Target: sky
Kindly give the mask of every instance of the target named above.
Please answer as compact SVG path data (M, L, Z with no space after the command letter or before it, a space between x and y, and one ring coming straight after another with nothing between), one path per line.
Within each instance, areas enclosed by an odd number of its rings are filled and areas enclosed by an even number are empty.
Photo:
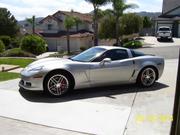
M87 13L91 12L93 10L93 6L85 1L86 0L0 0L0 7L4 7L6 8L14 15L17 20L22 20L26 18L31 17L34 15L37 17L44 17L48 15L51 15L59 10L67 11L71 11L71 9L78 12ZM130 10L126 12L137 12L141 11L154 12L161 12L162 10L162 4L163 0L126 0L127 3L133 3L138 5L139 7L136 9ZM109 4L100 8L103 9L112 8L111 4Z

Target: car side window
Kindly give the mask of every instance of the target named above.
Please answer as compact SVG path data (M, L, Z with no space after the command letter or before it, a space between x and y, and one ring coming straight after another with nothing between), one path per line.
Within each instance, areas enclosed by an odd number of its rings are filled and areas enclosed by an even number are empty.
M103 54L99 57L94 60L93 62L99 62L106 58L110 58L112 61L121 60L129 58L127 51L122 49L115 49L108 51Z
M133 56L134 57L145 56L145 54L144 53L132 50L131 51L131 52Z
M122 49L115 49L117 50L112 50L110 53L110 57L112 61L121 60L129 58L127 51Z

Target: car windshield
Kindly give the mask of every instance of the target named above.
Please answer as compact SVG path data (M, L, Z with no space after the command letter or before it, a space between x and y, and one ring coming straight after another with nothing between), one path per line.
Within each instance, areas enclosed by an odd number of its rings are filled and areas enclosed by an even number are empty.
M159 31L170 31L170 28L159 28Z
M76 61L85 62L89 62L93 59L99 56L104 52L107 50L103 48L99 48L95 47L97 48L91 48L75 56L71 58L71 60Z

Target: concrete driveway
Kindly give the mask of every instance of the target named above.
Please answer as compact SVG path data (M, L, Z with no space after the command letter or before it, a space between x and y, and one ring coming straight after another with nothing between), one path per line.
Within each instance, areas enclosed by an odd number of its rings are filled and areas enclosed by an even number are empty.
M89 89L77 90L70 93L66 96L61 98L50 98L46 96L41 92L32 92L19 90L17 84L20 79L0 83L0 117L0 130L2 135L6 135L7 133L10 135L16 134L20 135L29 134L33 135L65 134L81 134L126 135L169 135L171 120L170 116L172 115L177 68L178 61L174 59L175 60L166 60L166 64L164 73L161 79L156 84L156 85L150 88L140 88L135 85L126 85L109 87L105 87Z
M143 38L145 43L145 47L166 47L179 46L180 48L180 38L173 38L173 41L157 41L157 38L153 36L144 36L146 37L141 37Z

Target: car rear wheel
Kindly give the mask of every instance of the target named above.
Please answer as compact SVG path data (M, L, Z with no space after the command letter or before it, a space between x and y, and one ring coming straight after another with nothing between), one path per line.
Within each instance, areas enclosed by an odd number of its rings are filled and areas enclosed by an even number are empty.
M143 69L139 75L138 78L138 82L141 86L145 87L149 87L153 85L154 85L155 82L157 77L157 74L154 68L150 67L146 67L148 68Z
M61 72L63 73L53 72L55 73L51 73L45 78L44 85L44 89L46 93L52 96L54 96L59 97L63 95L69 91L71 87L71 80L68 74Z

